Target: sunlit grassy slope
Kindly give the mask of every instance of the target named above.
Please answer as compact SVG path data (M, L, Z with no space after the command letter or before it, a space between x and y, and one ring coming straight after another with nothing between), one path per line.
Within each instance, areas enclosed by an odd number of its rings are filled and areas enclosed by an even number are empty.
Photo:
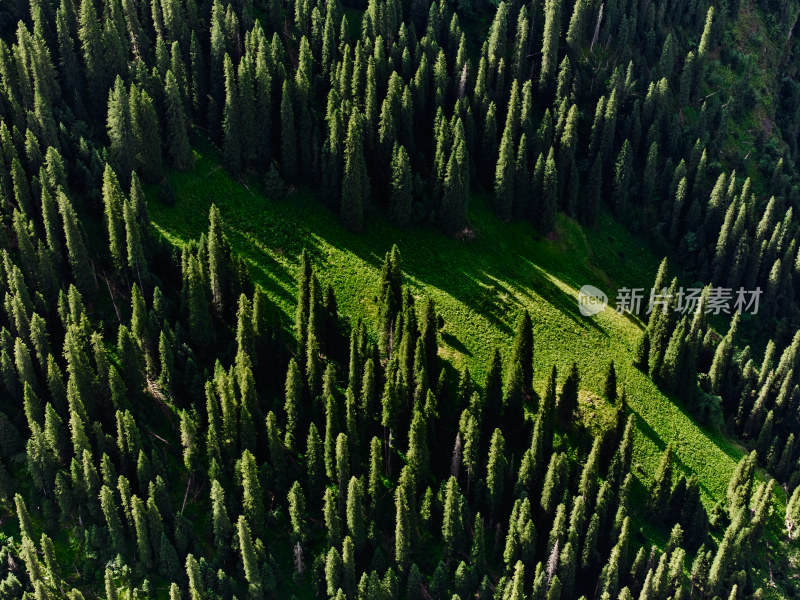
M444 320L439 353L458 367L466 366L481 385L491 352L496 345L508 357L516 318L522 308L529 309L534 325L536 378L540 392L550 366L555 363L562 374L574 359L581 372L582 408L588 421L603 418L605 401L591 399L601 391L606 364L613 359L638 424L634 455L635 473L646 490L666 442L674 441L680 467L698 474L707 507L724 496L729 478L743 451L725 438L702 428L630 363L641 328L639 321L607 309L591 318L580 315L575 293L585 283L594 284L613 298L619 286L651 287L659 261L643 243L629 235L605 213L594 227L585 228L560 215L555 240L543 239L526 223L501 223L491 213L482 198L474 197L469 214L474 235L467 239L450 239L431 227L395 228L380 215L370 215L364 233L350 234L341 227L338 216L305 193L298 192L279 202L267 200L257 184L244 185L231 180L212 151L202 150L192 171L170 175L176 195L175 206L165 207L152 198L149 212L157 228L175 244L197 238L208 227L208 210L212 202L219 206L232 247L252 264L255 277L290 321L294 311L296 265L302 247L308 248L323 284L333 284L341 313L347 318L375 322L380 269L384 254L396 243L401 251L406 282L418 296L431 296Z

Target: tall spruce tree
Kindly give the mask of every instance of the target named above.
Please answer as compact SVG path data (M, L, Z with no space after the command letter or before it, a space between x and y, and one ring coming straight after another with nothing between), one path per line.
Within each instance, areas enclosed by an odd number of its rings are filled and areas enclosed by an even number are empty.
M370 189L363 149L363 117L360 113L356 112L351 115L349 124L344 154L344 172L342 181L341 200L341 217L344 227L351 231L360 231L364 224L364 211L368 201Z

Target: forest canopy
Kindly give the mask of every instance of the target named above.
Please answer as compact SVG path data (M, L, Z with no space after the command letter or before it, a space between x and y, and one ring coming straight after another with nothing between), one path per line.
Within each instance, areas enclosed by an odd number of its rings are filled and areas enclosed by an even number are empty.
M800 7L795 0L502 0L0 0L0 456L0 600L233 600L277 598L336 600L610 600L797 598L800 507L800 341L797 160L800 129L800 44L793 33ZM590 390L574 348L559 348L562 367L540 358L538 333L548 326L523 307L494 316L508 343L490 348L479 379L444 346L449 324L390 238L374 254L374 287L349 273L375 314L359 319L340 308L341 281L325 277L325 259L311 248L290 250L293 318L286 319L262 275L270 268L246 252L210 187L196 206L179 185L201 159L265 202L291 204L310 194L313 210L339 219L343 236L356 236L385 221L394 236L425 229L466 245L482 233L473 214L485 205L499 224L557 247L565 224L592 232L612 222L663 262L646 285L666 294L664 309L629 317L637 330L622 364L592 348L602 367L602 390ZM632 404L634 370L736 464L721 496L679 459L683 430L656 442L659 457L646 473L637 447L654 431ZM713 287L762 291L758 315L708 316ZM194 239L179 239L150 221L154 209L209 214ZM679 287L702 281L698 309L683 315L677 308ZM587 404L607 418L589 420Z

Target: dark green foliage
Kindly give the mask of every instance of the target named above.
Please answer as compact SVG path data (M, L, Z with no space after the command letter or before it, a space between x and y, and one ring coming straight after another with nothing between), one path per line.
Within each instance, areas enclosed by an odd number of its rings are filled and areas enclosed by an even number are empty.
M391 169L392 173L390 203L389 214L393 221L400 226L406 225L410 221L412 204L412 179L411 168L408 155L402 146L395 145L393 152Z
M533 376L533 360L534 346L532 324L530 316L526 309L518 318L516 331L514 341L514 347L513 362L519 364L522 370L522 377L523 389L527 392L532 388Z
M574 361L566 377L557 400L556 409L559 421L566 427L571 426L576 412L578 408L578 395L580 380L576 364Z
M613 360L609 364L605 377L604 390L604 394L606 398L610 403L615 404L617 400L617 379L616 372Z
M187 169L191 163L191 155L186 128L186 120L184 108L178 83L172 71L167 71L165 85L165 104L167 135L167 145L170 162L176 169Z
M0 417L0 501L10 514L0 555L0 598L165 597L198 600L304 596L344 598L553 598L754 597L766 556L784 586L781 535L767 557L755 542L765 530L773 489L755 478L762 466L790 492L796 483L797 369L796 300L796 85L784 23L791 23L791 7L747 7L751 55L777 58L753 75L753 66L725 45L740 31L739 7L544 1L537 4L359 2L347 4L107 0L52 3L11 1L0 13L0 194L3 198L0 353L4 405ZM653 388L624 364L625 344L589 349L598 359L590 365L553 344L551 315L529 301L513 274L477 259L487 240L531 235L530 224L486 222L485 200L501 219L533 221L536 265L558 266L558 253L586 237L588 267L616 284L649 264L646 245L633 257L618 246L621 221L680 262L667 311L635 315L648 323L633 356L634 364L687 411L652 411ZM651 442L634 433L678 426L692 417L739 436L754 452L737 466L725 502L708 516L703 505L719 488L691 474L698 465L670 443L655 474ZM293 283L273 268L252 270L262 286L253 291L249 271L262 264L261 220L282 239L268 248L282 270L298 257L297 235L316 239L303 220L287 238L274 212L306 210L317 193L346 227L336 248L359 256L365 267L344 274L325 239L301 254L293 332L284 327ZM379 290L369 290L370 231L386 232L379 210L397 225L438 226L484 275L463 278L446 252L436 274L420 269L420 249L411 249L406 279L397 245L385 256ZM695 314L679 315L677 289L708 278L717 286L764 288L763 314L734 318L724 334L724 315L706 319L710 290ZM576 273L551 268L536 291L583 332L612 334L624 321L610 314L582 319L561 301ZM453 300L469 311L488 279L498 279L468 338ZM536 316L537 353L568 369L559 390L556 368L535 378L532 315ZM255 184L266 187L269 207L251 205L232 192ZM648 551L653 523L673 530L664 552ZM743 129L768 101L772 128ZM209 226L197 240L188 240L210 203ZM344 278L365 288L337 299ZM632 481L653 478L645 503ZM696 470L704 475L724 468L711 457ZM792 537L797 503L790 501L785 524ZM151 230L146 199L161 199ZM655 279L657 293L668 285L666 262ZM507 328L509 310L519 310L516 333ZM419 233L408 230L396 242L413 245ZM751 181L724 169L743 171L746 151ZM442 316L424 290L436 288ZM680 579L692 559L691 588Z
M357 112L350 118L345 146L344 161L344 171L341 195L342 200L341 209L341 216L344 226L351 231L360 231L363 227L363 213L368 200L370 190L363 150L363 117Z
M656 516L663 517L667 515L670 496L672 488L672 473L673 469L672 460L672 456L673 450L671 445L668 445L663 455L657 471L655 474L653 483L649 491L647 508Z

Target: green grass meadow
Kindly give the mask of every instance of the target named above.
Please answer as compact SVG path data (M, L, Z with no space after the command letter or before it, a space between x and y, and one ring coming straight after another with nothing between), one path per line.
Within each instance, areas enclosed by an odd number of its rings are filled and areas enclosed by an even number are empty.
M150 217L160 232L176 245L198 237L208 226L208 209L213 202L219 207L232 247L250 263L255 277L289 321L294 313L295 289L294 275L302 247L307 247L323 284L332 283L343 317L375 322L380 269L384 254L396 243L401 251L406 282L417 296L431 296L444 320L440 338L440 355L460 368L466 366L481 385L492 349L499 346L504 358L509 356L516 318L522 308L528 308L534 324L536 379L540 393L552 363L562 375L573 359L581 371L582 409L590 425L608 413L606 403L600 396L606 364L613 359L638 423L634 454L634 471L645 490L668 441L675 441L678 467L698 474L707 508L724 496L728 480L743 451L721 435L704 430L630 363L642 325L637 319L617 313L609 307L596 316L586 317L579 312L575 293L586 282L597 286L613 298L619 286L650 287L660 260L605 213L594 227L585 228L560 214L554 239L542 239L528 223L497 221L482 197L474 197L469 211L473 235L466 239L448 238L432 227L395 228L380 214L369 215L365 231L354 235L342 229L338 216L301 190L280 201L267 200L257 183L236 183L221 167L213 150L202 148L191 171L169 175L177 199L173 207L150 201Z

